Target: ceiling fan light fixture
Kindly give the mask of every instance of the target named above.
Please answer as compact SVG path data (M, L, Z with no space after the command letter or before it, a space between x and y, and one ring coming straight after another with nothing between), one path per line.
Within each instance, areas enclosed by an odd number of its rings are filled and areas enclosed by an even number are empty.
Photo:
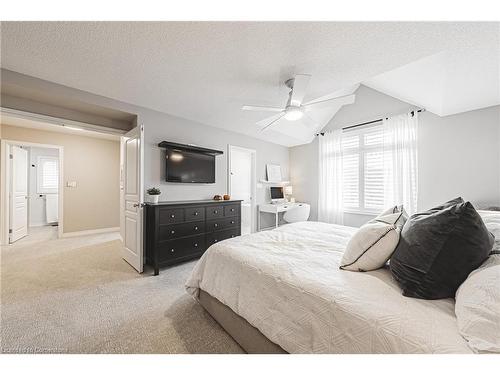
M285 112L284 118L290 121L294 121L298 120L302 118L304 114L302 110L298 107L288 107Z

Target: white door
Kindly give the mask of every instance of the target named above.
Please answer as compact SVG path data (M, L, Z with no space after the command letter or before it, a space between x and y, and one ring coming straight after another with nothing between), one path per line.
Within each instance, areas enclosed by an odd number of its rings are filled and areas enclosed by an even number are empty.
M143 271L143 254L142 231L142 211L141 204L143 200L143 196L141 162L143 158L143 135L142 126L137 126L121 138L121 144L122 148L121 157L121 166L122 208L121 213L122 217L120 222L123 227L121 230L123 242L122 251L122 258L140 273Z
M232 199L242 199L241 212L241 231L242 235L251 233L253 227L252 222L253 220L255 188L255 150L246 149L234 146L229 146L229 193Z
M10 216L9 220L10 224L10 231L9 242L12 243L26 236L28 232L28 151L18 146L12 146L11 151L12 158L11 169L10 209Z

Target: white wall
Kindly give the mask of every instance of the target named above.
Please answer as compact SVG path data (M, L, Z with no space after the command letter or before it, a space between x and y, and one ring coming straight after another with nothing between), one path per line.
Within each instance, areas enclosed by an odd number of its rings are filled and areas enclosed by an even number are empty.
M483 207L500 204L500 106L497 106L446 117L440 117L428 112L421 113L419 123L419 184L418 205L422 210L460 195L469 200L478 207ZM361 85L356 94L356 103L343 107L323 130L330 130L410 111L414 106ZM318 178L318 142L316 138L311 144L290 148L290 175L296 199L311 203L311 220L317 220ZM345 214L344 221L346 225L359 226L371 218L369 215Z
M29 147L30 161L28 166L29 174L29 226L41 226L47 224L46 217L46 210L45 197L37 193L37 181L38 159L39 156L49 156L58 158L59 150L52 148L47 148Z

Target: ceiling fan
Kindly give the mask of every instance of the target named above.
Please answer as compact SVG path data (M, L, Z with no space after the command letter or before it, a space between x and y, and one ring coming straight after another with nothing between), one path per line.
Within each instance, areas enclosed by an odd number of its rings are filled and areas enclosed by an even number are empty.
M242 110L256 111L279 112L275 115L267 118L256 123L261 129L261 131L265 130L283 118L289 121L296 121L305 118L311 122L316 123L304 112L311 110L327 106L331 106L332 103L338 100L352 97L352 102L354 102L354 95L349 95L339 96L322 100L323 99L317 99L303 104L303 100L305 96L307 87L312 75L298 74L293 78L291 78L285 81L285 85L290 89L289 97L285 108L281 108L264 106L252 106L246 105L242 107Z

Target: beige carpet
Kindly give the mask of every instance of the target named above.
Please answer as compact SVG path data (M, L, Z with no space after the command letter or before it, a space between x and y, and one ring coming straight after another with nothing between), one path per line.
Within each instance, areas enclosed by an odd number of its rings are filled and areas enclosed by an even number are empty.
M0 344L2 353L243 353L242 349L231 338L184 290L184 283L195 263L191 262L162 270L159 276L153 277L148 270L140 276L120 257L120 241L117 233L62 239L47 239L56 237L54 233L47 235L31 236L1 250L1 319Z

